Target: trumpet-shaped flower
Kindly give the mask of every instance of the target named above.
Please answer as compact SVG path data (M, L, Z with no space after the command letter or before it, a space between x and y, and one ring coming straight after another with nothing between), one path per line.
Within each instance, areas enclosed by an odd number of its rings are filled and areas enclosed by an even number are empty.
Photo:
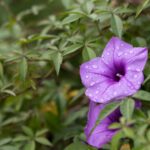
M137 91L140 87L144 79L143 74L143 70L147 60L147 48L141 47L134 47L131 45L127 43L116 37L113 37L108 43L105 48L101 57L98 57L91 60L82 64L80 67L80 74L83 85L87 88L85 93L92 101L100 103L107 103L112 100L116 100L124 98L124 97L132 95L137 92Z
M91 131L95 124L100 112L106 105L107 104L98 104L94 102L91 101L90 104L88 115L88 119L87 124L84 131L87 138L87 143L92 146L99 148L100 148L105 144L111 141L112 138L116 133L119 129L109 129L109 127L112 123L117 122L119 122L119 120L122 115L118 107L114 112L113 112L101 121L96 127L91 134ZM140 101L136 101L135 104L135 106L138 110L141 106L141 105Z

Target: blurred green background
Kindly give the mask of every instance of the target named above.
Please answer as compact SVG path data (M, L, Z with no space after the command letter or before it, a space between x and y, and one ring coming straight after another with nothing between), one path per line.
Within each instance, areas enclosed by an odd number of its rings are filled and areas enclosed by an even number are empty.
M150 46L150 17L149 2L145 6L126 1L94 0L0 0L0 150L62 150L71 143L85 140L83 130L86 123L86 117L88 109L88 100L84 95L84 90L79 77L79 67L81 63L100 55L107 42L111 37L116 35L137 46ZM150 73L150 69L144 69L146 78ZM142 88L149 91L150 83L148 83ZM88 149L81 145L82 149ZM89 150L95 149L88 147ZM77 147L71 150L79 149ZM136 14L138 17L134 18Z

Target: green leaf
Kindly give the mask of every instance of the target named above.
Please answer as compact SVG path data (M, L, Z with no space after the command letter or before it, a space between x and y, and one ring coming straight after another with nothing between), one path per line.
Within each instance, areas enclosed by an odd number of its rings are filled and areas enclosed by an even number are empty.
M34 141L31 141L29 142L25 145L24 150L35 150L36 146Z
M118 150L120 140L123 136L123 135L122 131L120 131L118 132L114 135L112 139L111 144L110 150Z
M3 90L2 93L6 93L13 96L17 96L16 95L13 91L9 90Z
M20 135L16 136L13 140L13 142L17 142L24 141L28 140L28 137L23 135Z
M71 14L65 18L64 19L62 22L64 24L68 24L78 20L82 17L84 17L80 14Z
M3 66L1 62L0 63L0 78L2 79L4 75Z
M135 135L132 129L128 127L124 127L123 130L126 136L130 138L134 138L134 134Z
M48 132L48 129L43 129L36 132L36 137L40 136Z
M1 139L0 142L0 146L8 144L10 142L11 142L12 139L10 138L4 138L6 139Z
M75 44L67 47L66 46L64 52L63 50L63 55L66 55L74 52L81 48L83 46L80 44Z
M96 57L96 55L94 51L95 50L93 50L89 47L85 47L82 52L82 56L84 61L87 61L91 59Z
M136 16L137 17L138 17L140 13L144 10L150 1L150 0L144 0L142 4L141 3L137 9Z
M15 146L3 146L1 150L20 150Z
M108 116L109 115L121 105L121 102L114 102L107 104L104 108L99 114L98 118L93 128L92 129L90 134L93 132L96 127L100 122L102 120Z
M31 137L35 136L34 135L33 131L28 127L27 126L23 126L22 128L25 134Z
M52 143L44 137L37 137L35 140L39 143L43 145L52 146Z
M92 11L94 7L93 3L90 1L88 1L84 3L83 6L83 11L88 14L86 15L89 15Z
M111 20L111 26L112 30L115 35L120 37L121 38L122 37L123 25L122 21L120 17L114 14L113 13Z
M121 128L121 124L116 122L114 123L112 123L109 127L109 129L117 129Z
M133 99L129 98L128 98L124 100L123 101L120 107L120 110L123 116L127 119L131 119L132 116L134 111L135 103Z
M139 90L137 93L132 96L134 98L145 101L150 101L150 93L146 91L142 90Z
M57 75L59 74L60 67L62 63L63 59L62 54L60 52L56 52L52 54L52 58L55 68Z
M19 65L20 74L20 78L24 81L25 81L27 73L28 67L27 59L24 57L21 59L21 61Z
M148 75L145 80L144 79L143 85L147 83L150 79L150 75Z
M80 142L76 142L74 143L73 143L66 147L65 150L88 150L88 146Z
M67 9L71 7L73 3L73 1L69 0L62 0L62 3Z

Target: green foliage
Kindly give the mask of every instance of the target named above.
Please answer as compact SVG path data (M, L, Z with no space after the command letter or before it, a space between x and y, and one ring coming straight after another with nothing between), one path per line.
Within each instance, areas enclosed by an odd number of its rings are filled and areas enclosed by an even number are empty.
M85 136L83 132L86 122L88 107L88 100L84 95L84 91L79 78L79 66L85 61L101 55L103 49L110 37L115 36L121 37L125 40L130 42L135 46L150 47L150 31L149 27L150 21L149 13L150 1L146 0L139 4L135 5L126 1L112 0L39 0L34 1L28 0L1 0L0 3L0 150L63 150L61 149L70 150L95 150L95 148L88 146L85 141ZM123 115L119 122L111 124L109 129L121 129L113 138L111 142L104 148L114 150L121 149L124 144L127 144L135 150L143 150L150 149L150 133L149 129L150 121L149 103L150 99L150 62L148 61L144 71L145 79L141 88L136 94L122 102L117 102L109 104L100 114L96 125L118 107L120 106L120 110ZM139 110L134 110L134 103L132 99L140 99L143 107Z

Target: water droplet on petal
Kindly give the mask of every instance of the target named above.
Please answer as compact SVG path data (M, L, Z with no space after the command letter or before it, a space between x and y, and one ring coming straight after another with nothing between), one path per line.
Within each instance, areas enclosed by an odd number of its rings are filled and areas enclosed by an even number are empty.
M92 97L92 94L91 93L87 94L90 96L88 97Z
M89 78L88 74L87 76L86 74L86 78Z
M117 93L116 91L112 94L114 94L114 96L118 94Z
M134 78L137 78L137 75L135 73Z
M141 71L138 67L136 70L137 71Z
M91 82L90 86L93 86L95 83L96 82Z
M89 68L86 64L85 68L88 69Z
M97 65L92 65L92 66L95 70L97 67Z
M116 49L119 50L119 46L116 46Z
M130 50L129 53L132 54L133 52L133 50Z
M94 92L97 94L100 92L98 91Z
M126 69L131 70L131 68L129 67Z
M110 55L110 53L108 52L105 54Z
M116 54L120 57L122 54L122 52L118 52L120 53Z

